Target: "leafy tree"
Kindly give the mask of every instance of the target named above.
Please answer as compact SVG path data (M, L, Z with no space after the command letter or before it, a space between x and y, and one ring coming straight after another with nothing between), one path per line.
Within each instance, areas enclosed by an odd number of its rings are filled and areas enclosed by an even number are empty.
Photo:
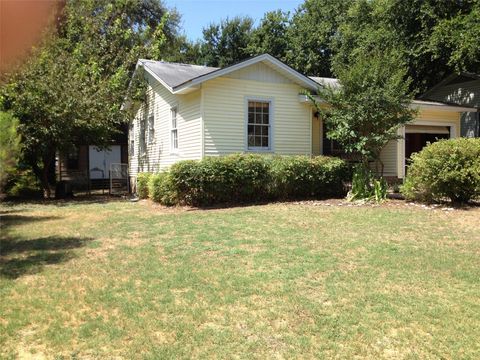
M253 30L248 48L248 52L252 55L259 55L265 53L267 53L282 61L286 61L286 55L289 47L289 43L287 35L287 31L289 26L289 13L282 12L281 10L266 12L260 23L260 24L257 28Z
M476 2L468 13L460 11L456 16L450 18L442 19L435 27L430 38L430 48L436 61L440 59L448 66L458 72L465 71L480 73L480 46L479 42L480 36L480 2Z
M289 47L286 57L286 61L289 65L306 74L314 76L332 76L331 63L333 52L331 43L338 34L338 27L341 23L349 7L353 0L306 0L299 8L294 15L287 32L288 36Z
M11 113L5 112L0 112L0 192L2 191L9 174L15 167L21 149L19 133L17 133L18 121Z
M207 27L203 29L203 39L200 50L201 54L200 63L211 66L223 67L231 65L250 57L248 50L251 35L253 28L253 20L249 17L234 17L236 18L223 20L218 24L211 24Z
M93 143L100 146L107 146L113 134L125 119L121 109L137 59L143 57L158 58L173 51L178 44L176 40L178 16L168 12L161 2L153 0L125 0L112 3L104 0L69 1L65 7L56 30L46 37L43 46L35 50L25 67L11 77L7 85L1 88L4 98L3 108L11 110L20 121L19 130L22 136L23 156L41 182L46 197L50 197L50 185L52 181L52 166L56 151L67 151L74 143Z
M421 92L436 84L447 75L455 71L463 70L475 72L479 70L478 54L480 45L477 39L479 30L478 19L478 5L474 5L475 1L468 0L464 1L449 0L445 1L427 0L354 0L345 15L332 44L335 66L347 64L356 58L358 52L365 52L373 48L382 49L398 48L402 49L408 70L407 75L412 78L411 88Z
M365 171L370 168L369 164L372 160L381 165L381 173L384 169L380 159L381 151L389 141L398 139L397 130L409 122L413 120L415 112L409 108L413 95L409 90L409 80L405 81L407 69L402 62L402 53L393 50L389 52L377 51L357 55L357 59L347 66L334 69L342 86L336 88L328 87L319 90L319 95L330 105L326 107L316 103L316 107L322 115L327 128L327 138L337 141L345 151L357 158Z

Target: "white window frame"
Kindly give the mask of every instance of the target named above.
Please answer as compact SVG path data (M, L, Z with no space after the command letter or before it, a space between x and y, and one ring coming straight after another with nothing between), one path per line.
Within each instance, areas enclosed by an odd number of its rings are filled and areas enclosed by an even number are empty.
M274 113L275 109L274 102L274 98L269 97L247 96L245 98L245 102L244 106L245 118L244 122L245 124L245 131L244 148L246 152L274 152ZM248 117L248 106L249 102L263 102L269 104L269 124L268 147L250 147L248 144L248 128L249 124Z
M172 154L177 154L178 152L178 108L179 107L175 106L171 108L170 113L171 114L170 121L170 150ZM175 145L175 141L176 139L176 143Z

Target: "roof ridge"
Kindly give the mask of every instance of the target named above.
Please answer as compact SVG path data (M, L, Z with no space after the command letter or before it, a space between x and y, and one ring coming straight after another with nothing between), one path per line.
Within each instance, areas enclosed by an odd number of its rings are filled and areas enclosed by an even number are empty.
M139 61L144 62L150 62L157 63L174 65L187 66L192 66L206 68L213 68L220 69L217 67L213 67L205 65L191 64L184 63L178 62L172 62L161 60L142 59L139 59Z

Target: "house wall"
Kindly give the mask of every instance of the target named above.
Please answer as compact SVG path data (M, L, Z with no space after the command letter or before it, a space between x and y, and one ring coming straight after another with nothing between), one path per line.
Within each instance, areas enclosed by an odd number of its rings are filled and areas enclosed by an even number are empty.
M140 172L157 172L168 167L177 161L185 159L201 159L201 92L197 91L183 95L174 95L150 77L147 92L148 104L139 108L130 128L129 135L130 153L129 157L130 174L133 178ZM171 111L172 107L177 107L178 151L171 152ZM143 155L140 151L140 123L141 119L145 119L145 128L146 150ZM148 142L148 114L154 114L154 137L152 142ZM131 139L134 139L134 156L131 155Z
M458 137L460 129L460 113L455 111L443 111L427 108L425 109L419 109L419 112L415 120L411 125L424 125L447 126L451 126L451 137ZM381 160L384 164L384 176L393 177L403 177L404 157L405 157L404 140L390 141L383 150L380 157ZM403 137L404 135L404 129L401 129L398 134Z
M269 100L273 101L272 151L278 154L299 155L312 155L311 135L312 117L310 105L299 102L298 97L302 90L300 86L289 81L284 77L280 80L281 75L276 75L274 70L253 66L233 73L227 77L222 77L210 80L202 85L203 98L204 156L216 156L247 151L246 136L246 123L247 101L249 97Z

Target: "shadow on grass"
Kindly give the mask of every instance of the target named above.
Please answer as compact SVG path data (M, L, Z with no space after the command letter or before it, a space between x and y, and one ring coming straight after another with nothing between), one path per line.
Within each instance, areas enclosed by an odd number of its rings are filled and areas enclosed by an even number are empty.
M89 242L93 240L92 238L49 236L50 237L37 238L28 240L9 237L0 238L0 276L6 278L15 279L25 275L35 274L41 271L45 265L57 264L65 262L75 257L73 250L84 246Z
M12 207L18 205L52 205L61 207L62 206L68 206L74 204L104 204L114 202L124 202L126 201L123 197L119 196L113 196L106 194L94 194L90 195L77 195L72 198L64 199L53 199L55 198L47 199L38 199L34 198L30 199L18 198L8 198L1 204L6 207Z
M54 216L31 216L14 214L18 211L6 211L0 211L0 228L3 234L8 229L15 226L26 224L43 221L54 220L60 219L62 217Z

